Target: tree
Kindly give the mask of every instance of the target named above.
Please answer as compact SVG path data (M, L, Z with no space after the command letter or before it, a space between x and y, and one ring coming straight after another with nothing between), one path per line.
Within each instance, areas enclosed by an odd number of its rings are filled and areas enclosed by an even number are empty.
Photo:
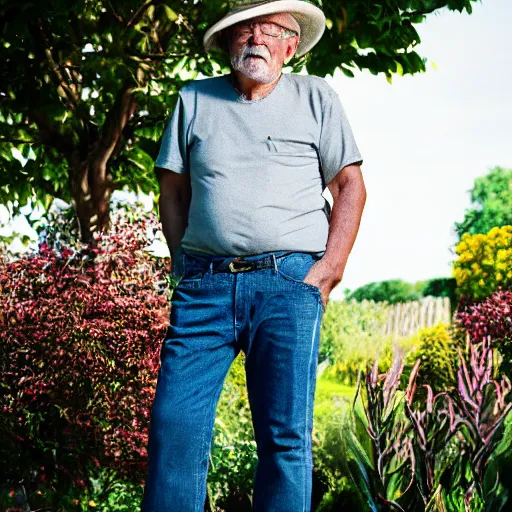
M455 223L455 228L459 241L464 233L468 233L472 235L479 234L486 234L494 227L502 227L508 225L512 225L512 169L506 169L497 166L491 169L487 175L475 179L474 188L470 191L471 195L472 208L466 210L462 223Z
M454 278L445 278L443 277L409 283L398 279L376 282L372 282L362 286L352 291L347 289L346 292L346 300L354 299L358 301L367 300L372 300L376 302L381 302L386 301L390 304L401 302L415 301L427 296L442 297L449 297L451 302L452 306L456 304L457 298L455 289L456 287L456 282Z
M351 292L346 298L347 300L354 299L358 301L367 300L372 300L376 302L381 302L386 301L390 304L401 302L405 302L417 300L421 297L421 290L425 283L421 282L413 284L397 279L378 282L373 282L362 286Z
M165 122L176 101L176 93L183 83L196 77L199 72L207 76L227 71L227 58L219 51L207 56L203 51L202 39L206 29L226 12L226 2L222 0L53 0L3 0L0 9L0 84L0 201L9 205L14 216L29 200L46 208L55 196L73 205L79 221L82 241L91 240L93 232L107 227L109 216L109 198L113 190L127 186L130 190L148 192L158 187L152 170ZM472 12L472 0L348 0L344 2L324 0L322 6L327 18L327 28L323 38L308 55L292 62L294 72L306 66L309 73L324 76L340 68L347 76L353 76L352 68L367 69L374 74L384 73L390 82L394 73L409 74L425 71L425 61L413 49L421 41L414 25L422 22L426 15L444 7L454 10ZM24 167L17 152L29 159Z

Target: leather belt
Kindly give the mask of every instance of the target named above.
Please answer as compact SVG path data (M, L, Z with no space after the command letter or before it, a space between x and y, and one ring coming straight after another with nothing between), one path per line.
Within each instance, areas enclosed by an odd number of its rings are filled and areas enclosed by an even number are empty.
M275 261L286 256L293 253L293 251L279 251L271 254L245 257L241 256L226 257L202 258L197 259L192 256L192 260L191 265L196 268L202 268L206 271L211 265L212 272L224 272L233 273L244 272L266 268L272 268L276 265Z
M247 259L242 257L238 257L218 262L213 262L212 271L215 272L227 272L234 273L243 272L266 268L274 267L274 260L272 255L268 255L254 260ZM273 256L277 259L279 256Z

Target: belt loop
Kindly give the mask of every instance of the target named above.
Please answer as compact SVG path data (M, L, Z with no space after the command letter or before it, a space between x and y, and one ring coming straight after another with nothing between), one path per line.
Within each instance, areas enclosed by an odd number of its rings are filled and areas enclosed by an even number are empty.
M277 259L275 255L276 254L272 254L273 263L274 263L275 272L277 273L278 271L277 263Z

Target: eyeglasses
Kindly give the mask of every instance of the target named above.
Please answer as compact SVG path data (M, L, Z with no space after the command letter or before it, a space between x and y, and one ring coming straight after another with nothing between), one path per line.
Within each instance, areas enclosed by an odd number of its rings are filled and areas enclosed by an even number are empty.
M286 38L299 35L297 32L272 22L242 22L234 25L234 33L239 37L246 37L250 35L254 32L254 25L259 25L262 34L276 38Z

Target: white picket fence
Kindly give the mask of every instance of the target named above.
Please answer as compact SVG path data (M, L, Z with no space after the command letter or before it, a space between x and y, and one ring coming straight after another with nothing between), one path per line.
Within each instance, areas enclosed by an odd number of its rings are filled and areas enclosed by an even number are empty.
M413 301L402 303L397 303L389 306L388 318L387 323L383 331L383 335L392 335L396 338L412 335L420 329L426 327L431 327L436 325L440 322L447 324L451 324L452 318L451 319L450 299L447 297L439 297L427 296L417 301Z
M375 314L371 320L365 319L364 330L375 333L380 333L384 336L391 336L396 341L401 338L416 334L422 328L435 326L439 323L450 325L452 321L450 299L446 297L439 297L427 296L419 300L389 305L385 303L365 300L361 300L361 306L366 307ZM317 377L319 377L330 364L328 357L317 366ZM353 299L349 301L357 305L357 300Z

